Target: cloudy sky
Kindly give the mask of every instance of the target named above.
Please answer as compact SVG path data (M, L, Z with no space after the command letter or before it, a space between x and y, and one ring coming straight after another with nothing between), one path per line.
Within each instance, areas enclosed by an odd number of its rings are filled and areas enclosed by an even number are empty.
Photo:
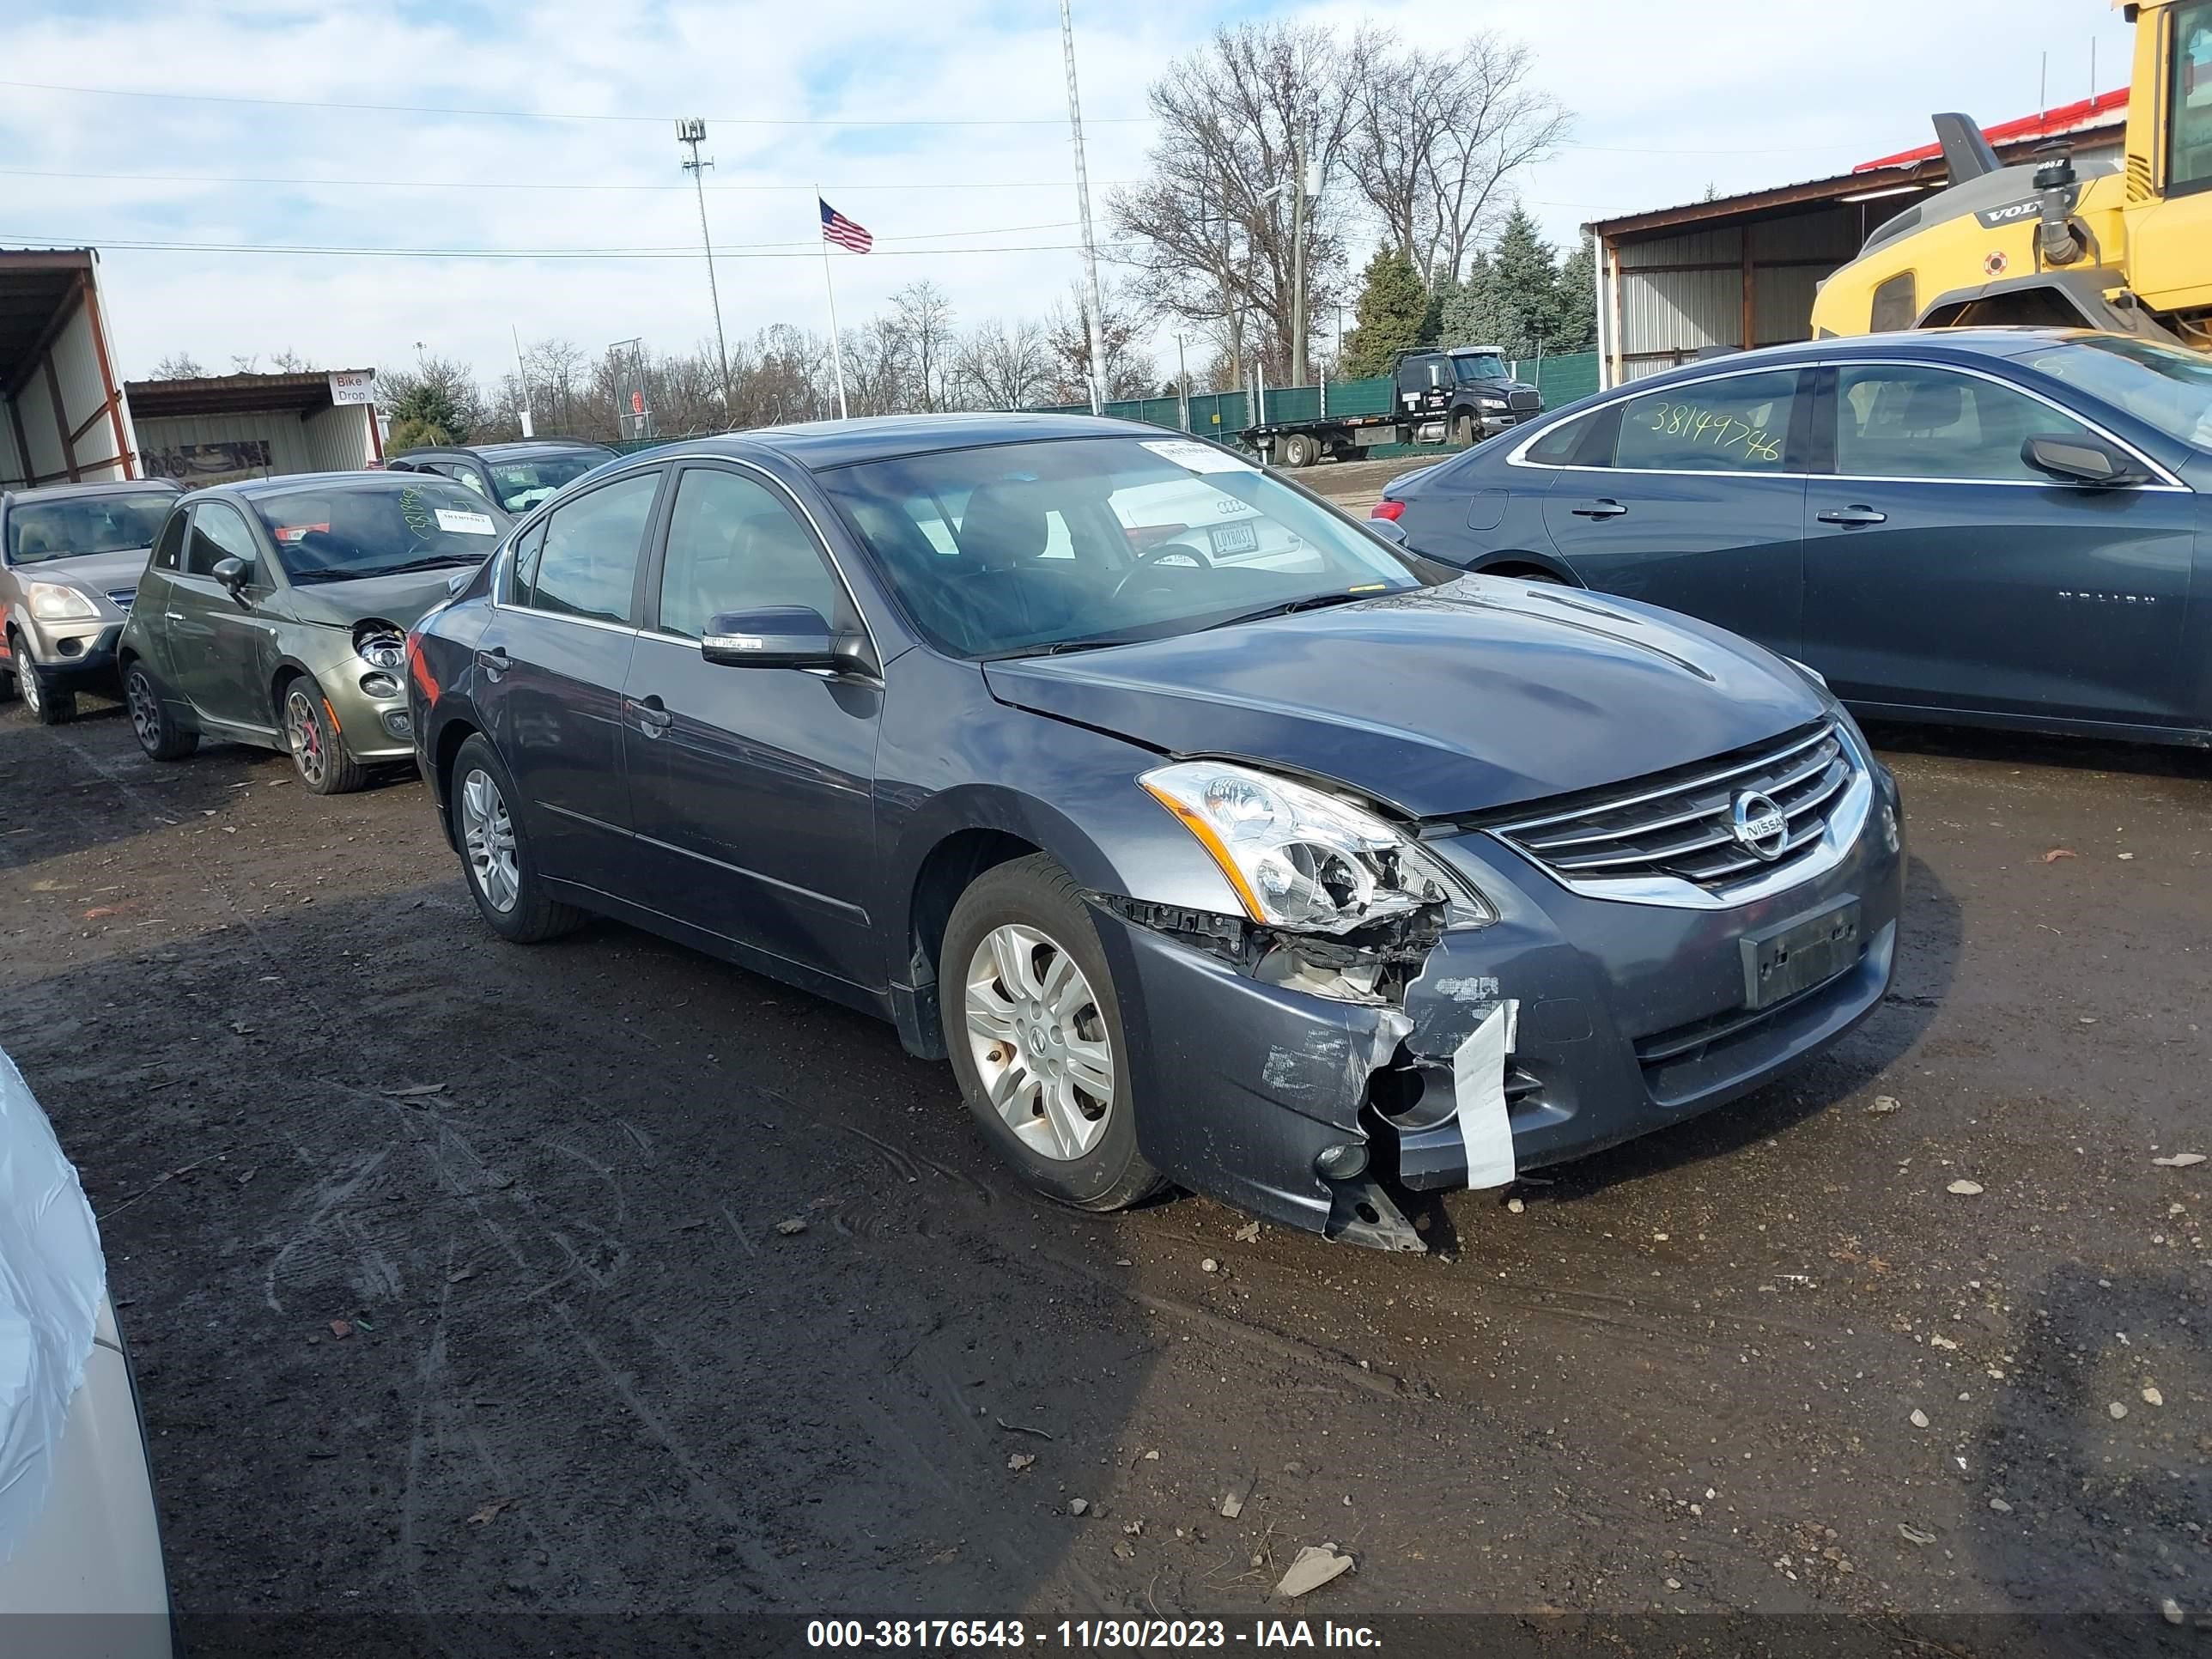
M963 321L1044 312L1076 271L1074 202L1055 0L618 0L323 5L303 0L0 0L0 246L96 246L124 372L135 377L179 349L221 370L232 356L290 349L327 366L404 366L422 348L473 362L489 381L511 361L510 327L597 349L636 334L664 350L712 338L696 206L672 131L676 116L708 120L707 203L732 339L776 321L826 325L812 187L879 238L875 254L836 257L840 319L849 326L918 276L942 284ZM1153 132L1143 116L1147 78L1218 24L1258 17L1392 24L1411 40L1443 43L1480 27L1520 35L1537 53L1540 81L1576 112L1572 145L1523 178L1522 196L1557 239L1588 219L1832 173L1927 137L1929 111L1963 107L1989 123L2034 109L2046 55L2051 104L2087 94L2094 42L2100 88L2124 83L2129 29L2101 0L2008 0L1993 27L1994 0L1863 0L1848 9L1776 0L1753 8L1562 0L1540 6L1456 0L1246 3L1240 0L1075 0L1078 52L1095 192L1139 176ZM396 250L528 252L532 257L440 258ZM545 257L617 248L644 257Z

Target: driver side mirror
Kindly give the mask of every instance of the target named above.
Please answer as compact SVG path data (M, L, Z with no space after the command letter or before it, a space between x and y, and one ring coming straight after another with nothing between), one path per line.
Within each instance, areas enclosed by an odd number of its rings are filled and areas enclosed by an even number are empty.
M819 669L842 672L867 672L863 653L848 636L838 634L817 611L804 606L780 606L714 615L700 642L705 661L733 667Z
M2133 458L2116 447L2091 436L2037 434L2024 439L2020 453L2024 464L2062 483L2099 488L2119 487L2148 482L2148 475Z
M216 563L210 574L230 594L233 599L242 604L246 603L243 590L251 579L253 569L248 563L234 556L227 556Z

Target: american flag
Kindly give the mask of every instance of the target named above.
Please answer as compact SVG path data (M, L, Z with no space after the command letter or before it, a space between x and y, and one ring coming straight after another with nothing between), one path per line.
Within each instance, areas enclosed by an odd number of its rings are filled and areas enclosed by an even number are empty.
M857 253L866 253L872 248L873 237L866 229L834 210L826 201L817 198L824 240Z

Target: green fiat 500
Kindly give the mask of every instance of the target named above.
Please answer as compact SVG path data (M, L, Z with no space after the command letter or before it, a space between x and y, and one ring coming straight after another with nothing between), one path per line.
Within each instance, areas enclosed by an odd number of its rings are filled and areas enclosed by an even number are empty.
M512 520L495 506L456 482L422 475L366 472L285 477L216 487L188 495L172 511L157 538L116 653L130 716L142 747L156 760L188 757L204 737L289 751L303 782L317 794L359 788L373 766L413 757L405 683L405 633L427 610L447 597L455 573L475 568L496 546Z

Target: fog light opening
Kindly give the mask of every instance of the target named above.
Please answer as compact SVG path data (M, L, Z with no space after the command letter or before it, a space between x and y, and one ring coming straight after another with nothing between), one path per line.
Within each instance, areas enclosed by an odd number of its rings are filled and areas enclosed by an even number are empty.
M1355 1179L1365 1171L1370 1162L1367 1146L1361 1142L1346 1142L1326 1146L1316 1157L1314 1167L1324 1180L1344 1181Z

